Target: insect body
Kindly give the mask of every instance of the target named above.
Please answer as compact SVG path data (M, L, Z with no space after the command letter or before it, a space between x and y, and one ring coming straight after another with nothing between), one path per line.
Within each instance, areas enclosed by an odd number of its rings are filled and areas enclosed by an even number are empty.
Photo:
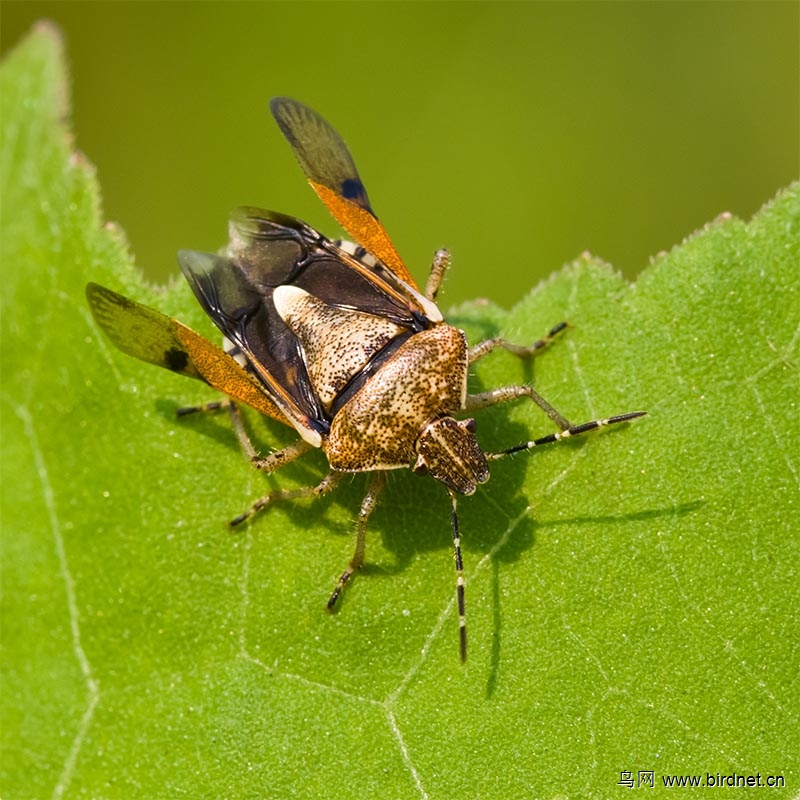
M425 291L420 291L375 215L349 152L340 137L319 115L296 101L278 97L271 102L272 111L315 191L363 250L333 242L293 217L252 208L237 208L230 219L230 242L224 256L182 250L177 259L198 300L227 339L224 351L181 323L96 284L87 285L87 299L98 324L121 350L138 358L202 380L231 397L228 405L239 440L256 467L271 472L313 448L324 450L332 470L316 487L268 494L230 523L237 526L273 502L326 494L346 473L371 472L357 524L355 552L327 603L332 608L351 575L363 565L367 523L383 487L386 470L409 467L443 482L451 499L462 660L466 657L464 589L456 497L470 494L489 478L489 460L637 417L644 412L634 412L573 426L529 386L509 386L475 395L467 394L468 366L500 346L519 356L535 355L565 326L557 326L542 340L527 348L492 338L470 349L463 332L447 324L434 301L450 259L445 250L437 253ZM476 439L474 419L456 419L459 413L522 397L531 399L556 423L558 432L495 454L484 453ZM235 405L241 402L296 429L300 440L261 459L254 450Z

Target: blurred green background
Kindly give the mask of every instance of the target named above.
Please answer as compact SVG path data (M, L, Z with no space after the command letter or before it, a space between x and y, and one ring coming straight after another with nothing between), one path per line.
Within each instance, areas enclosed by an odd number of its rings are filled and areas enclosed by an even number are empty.
M339 231L308 187L267 111L268 97L287 93L313 106L331 121L350 145L374 206L415 275L423 283L433 250L447 245L455 257L443 305L482 295L507 305L564 262L589 249L633 277L654 256L724 210L746 218L800 173L800 5L796 2L627 3L267 3L5 2L2 6L1 49L11 48L38 18L48 17L64 30L70 65L77 146L98 166L106 216L124 227L139 265L155 281L177 273L174 254L178 248L215 249L225 242L227 213L236 204L253 204L293 214L335 236Z

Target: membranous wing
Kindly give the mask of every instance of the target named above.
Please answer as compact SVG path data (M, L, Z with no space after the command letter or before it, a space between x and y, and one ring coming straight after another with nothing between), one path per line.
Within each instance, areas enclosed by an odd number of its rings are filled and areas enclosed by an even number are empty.
M217 346L176 320L98 284L88 283L86 289L87 302L97 323L120 350L138 359L186 376L202 380L230 397L288 425L288 420L257 382L230 356Z
M238 347L270 397L308 442L318 447L336 412L407 337L441 322L439 310L378 260L360 260L297 219L280 214L246 207L237 209L231 217L229 250L224 256L187 251L179 252L179 263L202 306L226 337Z
M339 135L324 118L305 105L287 97L276 97L270 103L271 111L281 130L289 143L309 182L335 218L356 241L380 260L407 285L417 288L412 277L370 204L366 190L347 147Z

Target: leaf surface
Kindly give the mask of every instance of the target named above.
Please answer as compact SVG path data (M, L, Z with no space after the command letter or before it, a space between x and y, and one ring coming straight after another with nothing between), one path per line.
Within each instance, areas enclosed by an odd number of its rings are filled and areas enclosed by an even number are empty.
M335 615L324 613L326 597L351 554L353 525L365 480L357 475L324 501L274 508L237 536L223 524L271 489L316 483L326 469L318 452L268 478L248 468L224 416L177 420L176 407L215 398L205 387L122 356L101 336L82 299L87 279L110 286L214 336L185 284L158 291L141 284L121 235L102 223L96 177L85 159L71 151L62 54L54 31L42 27L9 56L2 69L2 466L3 797L370 797L626 797L621 771L653 770L656 786L672 774L782 775L786 786L770 796L795 796L798 784L798 545L800 437L798 350L800 327L800 190L790 186L749 223L722 217L654 261L633 286L590 256L564 267L508 311L477 301L449 315L475 341L495 335L530 343L563 318L573 327L531 365L499 352L476 365L473 390L529 381L573 422L644 408L650 415L630 426L496 462L491 482L459 505L465 558L470 655L466 668L459 664L447 496L433 481L396 471L371 524L366 566ZM480 440L492 451L550 432L550 422L529 405L517 404L478 414ZM256 439L264 450L291 442L292 431L250 416Z

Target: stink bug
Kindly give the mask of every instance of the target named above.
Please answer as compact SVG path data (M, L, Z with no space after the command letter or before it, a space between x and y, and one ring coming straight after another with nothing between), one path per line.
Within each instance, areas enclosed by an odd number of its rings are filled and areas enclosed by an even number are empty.
M450 260L446 251L437 252L424 292L419 289L375 214L346 145L329 124L308 107L288 98L275 98L270 108L314 190L358 246L329 240L305 223L283 214L246 207L235 210L230 218L230 242L223 255L181 250L177 260L198 301L226 338L223 350L179 322L94 283L87 286L87 300L97 322L117 347L134 357L201 380L227 395L230 400L179 410L181 414L227 406L242 448L256 467L269 473L315 447L324 450L331 470L315 487L267 494L230 522L235 527L275 502L326 494L348 473L371 472L358 518L354 556L334 587L327 606L332 609L349 579L363 566L367 523L385 483L386 470L405 468L430 475L445 485L451 501L451 525L456 569L461 660L466 658L463 568L457 514L457 495L470 495L490 477L488 463L503 456L639 417L645 412L631 412L574 426L529 386L513 385L476 394L467 394L468 367L498 347L524 358L537 354L565 327L564 322L531 346L518 346L496 337L469 348L464 332L447 324L434 301ZM496 453L484 453L476 438L474 419L457 419L455 415L523 397L538 405L559 431ZM255 453L236 405L241 402L297 430L300 440L263 458Z

